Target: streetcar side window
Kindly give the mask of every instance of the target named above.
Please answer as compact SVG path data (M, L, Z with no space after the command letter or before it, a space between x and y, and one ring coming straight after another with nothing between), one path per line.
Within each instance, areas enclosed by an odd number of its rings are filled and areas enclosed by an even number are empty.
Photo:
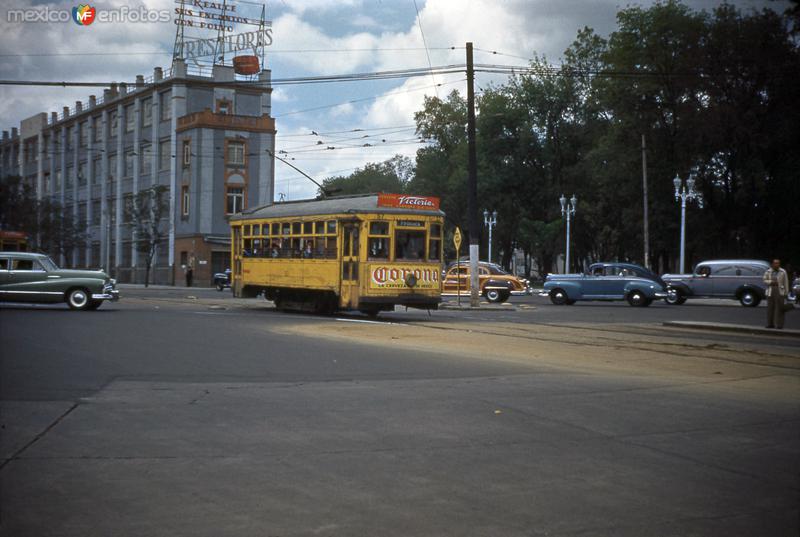
M390 245L389 223L384 221L376 221L369 224L368 249L368 258L373 259L389 259Z
M441 237L441 224L430 224L430 234L428 252L428 259L432 261L440 260L442 256L441 249L442 242Z

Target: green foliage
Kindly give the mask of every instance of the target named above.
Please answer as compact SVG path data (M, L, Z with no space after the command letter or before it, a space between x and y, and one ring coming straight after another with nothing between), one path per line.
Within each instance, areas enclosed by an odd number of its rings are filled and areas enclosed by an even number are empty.
M0 186L0 229L26 232L29 237L29 248L33 251L39 251L54 256L71 254L75 248L85 247L86 238L83 227L79 225L72 212L67 212L61 203L50 198L36 199L34 187L17 176L5 178Z
M126 220L130 221L133 229L134 241L136 248L143 256L145 263L145 286L149 286L149 278L153 261L158 248L164 240L167 233L165 216L168 210L168 203L169 187L162 185L156 185L139 192L132 197L130 205L125 206Z
M670 0L646 8L630 6L617 13L618 28L606 40L584 27L565 54L560 72L554 74L543 57L531 61L531 74L514 77L502 85L486 89L477 99L479 208L499 211L495 247L503 253L502 263L508 264L513 247L522 248L546 272L565 244L558 196L577 194L579 201L573 228L573 256L577 263L613 259L643 261L641 136L647 137L651 263L658 271L674 267L679 237L679 206L674 200L672 178L694 176L705 204L689 206L687 252L691 261L721 256L782 257L800 265L800 109L797 105L800 90L793 78L800 70L800 51L789 30L789 17L796 17L796 9L783 17L767 9L743 13L727 3L710 12L694 11L678 1ZM428 98L416 118L418 134L433 143L417 152L416 173L407 186L408 192L440 196L450 224L466 229L466 102L456 91L443 99Z
M408 158L400 155L394 157L381 163L369 163L362 168L357 170L348 176L340 176L328 178L323 181L324 191L337 195L349 195L384 192L389 193L400 193L405 192L406 186L413 174L414 163Z

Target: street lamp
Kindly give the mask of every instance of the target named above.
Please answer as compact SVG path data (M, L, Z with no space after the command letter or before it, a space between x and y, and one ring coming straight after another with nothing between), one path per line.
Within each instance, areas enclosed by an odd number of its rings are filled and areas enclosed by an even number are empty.
M492 231L494 226L495 228L497 221L497 210L494 211L490 214L488 210L484 210L483 214L484 218L484 222L486 226L488 226L489 235L488 236L488 260L491 264L492 260Z
M686 181L685 187L680 177L677 174L673 181L675 198L676 200L681 202L681 221L680 244L680 274L684 273L685 265L685 232L686 206L687 200L691 201L696 200L702 208L702 202L699 197L699 193L695 190L695 180L690 176Z
M562 217L566 217L566 250L564 272L568 274L570 263L570 228L571 216L575 215L576 209L577 199L574 193L569 201L563 194L559 199L561 206Z

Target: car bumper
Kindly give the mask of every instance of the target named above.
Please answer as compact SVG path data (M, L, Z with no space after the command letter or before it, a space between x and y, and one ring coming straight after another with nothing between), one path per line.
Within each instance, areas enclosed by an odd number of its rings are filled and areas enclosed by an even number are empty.
M658 299L662 299L670 297L668 292L657 292L655 293L654 294L654 298Z
M104 289L103 293L98 293L92 294L92 300L102 300L119 301L119 291L115 289Z

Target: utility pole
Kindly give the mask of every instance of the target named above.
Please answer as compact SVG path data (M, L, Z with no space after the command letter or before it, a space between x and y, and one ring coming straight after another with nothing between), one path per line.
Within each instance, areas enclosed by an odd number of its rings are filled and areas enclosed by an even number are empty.
M648 208L648 187L647 174L646 151L646 146L645 135L642 133L641 140L642 162L643 196L643 224L644 246L644 267L650 269L649 250L649 231Z
M468 147L468 207L467 212L469 236L470 272L470 307L479 307L479 280L478 267L479 245L479 232L477 202L477 171L476 138L474 82L473 53L473 46L472 42L466 42L467 94L468 120L467 125Z

